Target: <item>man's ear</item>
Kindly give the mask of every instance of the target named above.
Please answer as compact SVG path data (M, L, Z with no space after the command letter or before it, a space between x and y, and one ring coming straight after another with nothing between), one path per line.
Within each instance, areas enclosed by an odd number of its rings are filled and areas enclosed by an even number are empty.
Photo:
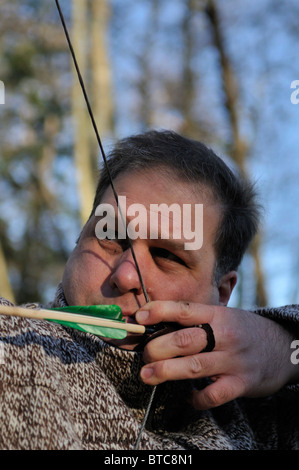
M219 304L222 305L226 306L228 303L233 290L237 282L237 272L235 271L231 271L223 275L218 285L219 300Z

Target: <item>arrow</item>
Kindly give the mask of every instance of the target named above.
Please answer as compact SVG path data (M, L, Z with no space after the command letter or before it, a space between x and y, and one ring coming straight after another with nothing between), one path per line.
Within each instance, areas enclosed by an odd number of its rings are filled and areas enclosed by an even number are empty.
M122 339L126 337L127 333L140 334L150 334L158 330L155 326L146 327L142 325L126 323L119 306L115 305L76 306L50 309L45 308L39 309L33 309L21 307L9 306L0 305L0 315L14 316L40 320L54 321L69 327L100 336L116 339Z

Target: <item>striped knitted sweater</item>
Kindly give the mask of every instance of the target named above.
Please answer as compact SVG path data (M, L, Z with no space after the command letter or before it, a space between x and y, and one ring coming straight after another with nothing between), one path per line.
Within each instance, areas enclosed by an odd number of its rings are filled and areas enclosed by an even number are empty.
M0 449L30 449L127 450L134 446L152 389L140 381L139 372L142 365L142 353L118 349L108 344L98 337L53 323L42 321L0 316ZM139 449L150 450L211 449L299 449L299 415L298 388L286 387L274 396L258 399L239 399L210 411L196 411L185 400L194 383L188 381L159 384L146 427L142 434ZM266 315L298 322L298 307L292 306L281 309L262 311ZM65 306L63 293L59 288L53 306ZM196 386L204 386L204 381L200 381Z

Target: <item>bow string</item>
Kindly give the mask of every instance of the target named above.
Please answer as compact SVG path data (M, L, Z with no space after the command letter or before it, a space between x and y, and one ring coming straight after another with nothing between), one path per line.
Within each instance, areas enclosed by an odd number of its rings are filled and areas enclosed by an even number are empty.
M127 238L132 255L145 299L146 303L150 301L147 293L140 270L131 239L128 235L127 225L119 205L117 192L116 192L105 153L97 127L83 80L80 71L72 44L64 18L64 16L60 7L59 0L55 0L56 4L71 54L79 81L87 107L88 111L97 140L107 173L117 206L119 209L120 216L125 229ZM136 441L134 445L134 449L138 449L140 442L142 433L147 421L148 416L152 405L157 386L154 386L152 390L151 396L140 428L138 434Z

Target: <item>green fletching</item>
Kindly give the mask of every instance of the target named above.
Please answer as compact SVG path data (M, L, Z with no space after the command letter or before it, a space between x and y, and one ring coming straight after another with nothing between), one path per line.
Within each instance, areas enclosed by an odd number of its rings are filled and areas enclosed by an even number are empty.
M104 327L85 324L56 320L48 320L50 321L54 321L63 325L69 327L88 333L91 333L95 335L112 339L123 339L127 336L127 332L126 331L121 329Z
M112 320L120 321L124 321L120 307L116 305L92 305L90 306L71 306L59 308L54 308L50 309L60 311L97 317Z
M120 307L116 305L94 305L90 306L73 306L58 308L53 308L49 309L64 312L77 314L91 316L125 323ZM127 336L127 332L122 329L113 328L84 324L84 320L82 317L82 323L79 323L61 320L48 320L53 321L68 327L74 328L84 332L91 333L95 335L115 339L122 339Z

